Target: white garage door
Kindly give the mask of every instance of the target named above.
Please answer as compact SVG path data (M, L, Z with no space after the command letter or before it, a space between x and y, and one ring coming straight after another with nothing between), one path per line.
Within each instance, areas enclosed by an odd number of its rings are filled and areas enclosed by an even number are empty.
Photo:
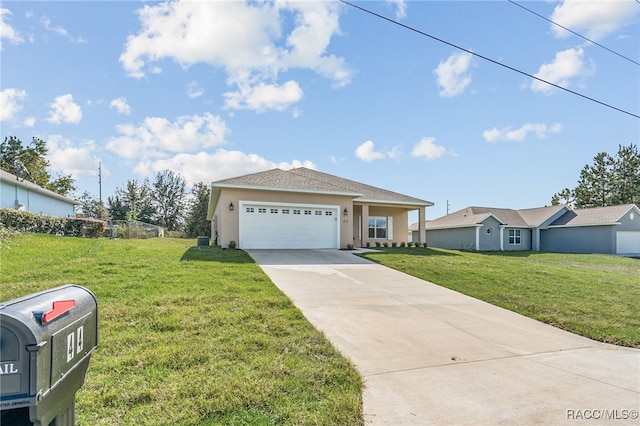
M616 253L621 254L635 254L640 253L640 232L628 231L618 231L616 234L617 245L616 249Z
M239 247L243 249L310 249L339 248L339 225L338 206L279 204L248 202L240 201L239 230L240 236Z

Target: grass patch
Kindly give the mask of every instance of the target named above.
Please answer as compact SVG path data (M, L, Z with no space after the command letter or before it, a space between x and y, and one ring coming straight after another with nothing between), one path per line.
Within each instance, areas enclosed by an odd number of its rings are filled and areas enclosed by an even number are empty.
M606 255L543 253L537 252L465 252L437 249L395 248L365 254L361 256L389 267L561 328L600 341L625 346L640 348L640 311L638 304L640 297L640 260Z
M78 425L328 425L362 424L362 380L355 368L336 351L322 334L315 329L269 279L244 251L191 247L192 241L173 239L127 240L86 239L24 234L14 238L1 250L0 283L2 301L68 283L82 285L95 293L99 303L99 347L92 358L85 384L77 394L76 419Z

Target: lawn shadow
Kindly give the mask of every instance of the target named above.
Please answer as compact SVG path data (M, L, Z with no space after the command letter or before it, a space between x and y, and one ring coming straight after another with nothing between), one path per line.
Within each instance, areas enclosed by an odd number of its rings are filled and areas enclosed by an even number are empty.
M245 251L241 250L224 249L214 246L195 246L189 248L182 256L180 260L183 261L201 261L225 263L255 263L253 260Z

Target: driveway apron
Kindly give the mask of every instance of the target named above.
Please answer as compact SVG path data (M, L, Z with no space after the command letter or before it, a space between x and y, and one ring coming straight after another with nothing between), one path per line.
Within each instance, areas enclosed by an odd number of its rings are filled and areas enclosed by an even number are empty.
M640 424L640 351L601 343L573 334L363 259L348 252L335 250L249 250L248 252L277 286L286 294L316 328L322 331L335 347L354 363L364 378L363 408L366 425L545 424Z

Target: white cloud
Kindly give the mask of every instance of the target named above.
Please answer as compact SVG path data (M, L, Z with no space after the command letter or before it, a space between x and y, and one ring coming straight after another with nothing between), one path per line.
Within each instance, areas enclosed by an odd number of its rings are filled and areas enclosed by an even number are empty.
M291 104L300 100L302 91L297 83L292 81L282 84L277 81L279 73L294 68L309 69L333 81L336 86L343 86L349 83L352 73L343 59L326 53L332 36L339 33L338 25L340 5L336 2L295 2L291 1L261 2L236 1L230 2L204 2L178 1L146 6L138 11L141 28L138 34L129 36L120 60L125 70L133 77L144 77L161 59L169 58L186 68L199 62L226 69L229 85L237 85L237 90L225 94L229 107L265 109L272 108L280 110ZM283 95L283 99L254 100L252 96L260 96L266 88L271 90L269 97ZM293 27L289 34L282 34L292 21Z
M441 157L447 153L446 148L435 144L435 138L429 137L424 137L414 147L411 154L414 157L423 157L429 160L435 159Z
M529 134L533 133L539 139L546 138L549 134L562 132L562 125L558 123L553 124L549 126L541 123L526 123L518 129L514 129L511 127L506 127L501 129L495 128L483 132L483 137L487 142L508 141L524 141Z
M201 152L194 154L187 154L183 153L170 158L153 161L147 161L141 162L135 167L134 172L141 176L152 176L163 170L169 169L179 173L191 185L200 182L208 183L226 178L268 170L277 167L286 170L295 167L304 167L315 169L315 164L309 161L294 160L290 162L283 162L277 163L255 154L249 154L239 151L231 151L219 149L214 153Z
M206 113L201 116L180 116L175 122L159 117L149 117L137 126L132 124L122 124L115 127L122 136L110 139L107 144L108 149L125 158L163 158L169 153L195 151L199 149L224 144L228 131L226 124L220 117Z
M3 50L2 40L6 39L15 44L19 44L24 42L23 37L11 26L5 22L5 16L9 16L12 15L11 11L4 8L0 8L0 51Z
M80 106L74 102L72 94L67 94L56 97L53 103L50 104L50 116L45 120L54 124L67 123L78 124L82 118L82 111Z
M131 108L129 104L127 103L127 99L124 97L120 97L115 99L114 99L110 102L109 107L110 108L115 108L118 112L119 114L130 115L131 113Z
M379 152L375 151L374 142L370 140L367 140L357 147L355 153L356 157L365 162L371 162L375 160L381 159L388 158L394 159L399 157L401 153L397 147L392 148L386 152Z
M254 110L260 112L271 109L281 111L285 110L291 105L299 102L304 94L296 81L288 81L283 86L260 83L253 86L243 84L239 84L239 90L235 92L228 92L224 94L225 99L225 107L229 109L239 109Z
M584 52L582 48L578 49L571 48L563 51L557 52L553 61L542 65L539 70L534 76L562 87L568 88L574 79L587 77L593 74L595 70L595 64L587 65L583 59ZM530 87L534 91L542 92L548 95L554 93L557 89L539 80L533 80Z
M462 52L460 53L453 53L445 62L440 62L438 66L433 72L437 78L437 82L441 89L439 93L441 97L453 97L462 93L471 84L471 77L467 72L472 63L472 56L470 53Z
M637 3L631 0L623 1L602 1L566 0L554 8L551 20L571 30L582 34L595 41L600 40L620 29L637 22L640 9ZM555 36L559 38L565 38L573 34L557 26L552 24L551 29Z
M13 119L15 115L23 109L23 106L19 103L26 99L27 95L25 90L20 90L13 88L8 88L0 91L0 121L8 121Z
M399 20L406 18L407 14L406 12L407 6L406 1L404 0L387 0L387 4L388 2L396 8L396 19Z
M60 26L53 26L50 19L44 15L40 20L40 22L44 27L47 30L61 36L66 38L73 42L78 44L87 42L86 40L80 37L75 37L70 35L67 30Z
M204 94L204 90L197 81L191 81L187 86L187 94L189 98L194 99L199 97L203 95Z
M71 174L74 179L84 176L90 177L97 176L97 171L98 159L91 154L95 152L96 147L93 141L86 141L76 144L60 135L52 135L47 138L47 145L48 151L47 158L51 165L52 169L60 171L64 174Z

